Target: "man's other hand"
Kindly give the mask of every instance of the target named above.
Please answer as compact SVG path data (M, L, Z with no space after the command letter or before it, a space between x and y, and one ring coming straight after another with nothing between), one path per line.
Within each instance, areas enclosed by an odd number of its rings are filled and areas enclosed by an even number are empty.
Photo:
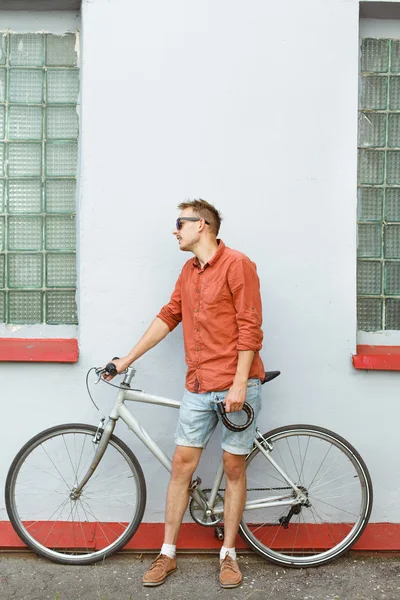
M224 402L225 408L226 413L235 412L242 410L244 404L246 399L247 385L247 381L239 384L234 382L229 390Z

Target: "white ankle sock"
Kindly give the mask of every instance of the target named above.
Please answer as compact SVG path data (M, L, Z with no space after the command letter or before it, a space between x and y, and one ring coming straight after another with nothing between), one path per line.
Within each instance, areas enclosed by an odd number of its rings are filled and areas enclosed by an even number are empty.
M225 559L227 552L233 560L236 560L236 553L235 548L228 548L224 546L223 545L220 551L220 560L221 560Z
M167 544L163 543L160 553L169 557L172 559L174 559L176 554L176 545Z

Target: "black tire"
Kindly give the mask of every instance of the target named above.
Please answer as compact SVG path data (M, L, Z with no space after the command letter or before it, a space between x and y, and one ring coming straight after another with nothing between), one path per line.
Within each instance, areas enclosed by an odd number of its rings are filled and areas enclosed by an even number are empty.
M276 506L267 508L260 503L259 508L244 511L239 531L244 540L260 555L278 565L298 568L319 566L341 556L359 539L367 524L372 509L373 495L371 478L363 459L350 443L330 430L315 426L299 424L277 428L257 439L262 444L264 438L272 447L271 456L292 480L306 495L310 506L297 504L294 510L300 509L298 514L291 514L288 522L278 520L288 518L291 507L279 505L279 499ZM297 496L293 490L255 445L247 457L248 501L264 498L266 493L275 498L277 493L284 496L288 503ZM324 521L321 516L329 513L329 520ZM340 475L342 464L345 471ZM318 457L319 453L322 458L321 465Z
M6 479L5 492L6 508L13 527L23 542L38 555L61 564L87 565L106 558L124 547L136 532L142 520L146 502L146 484L140 464L130 448L116 436L112 434L105 453L92 477L85 486L81 497L81 511L71 502L70 493L74 483L71 472L76 480L90 464L90 457L94 450L92 446L85 447L88 440L92 441L97 428L91 425L73 423L56 426L41 432L26 443L13 460ZM92 502L102 511L106 509L107 500L99 497L95 487L100 485L111 493L109 503L124 512L132 510L132 517L127 520L108 521L103 519L92 520L97 517L88 503ZM36 516L51 499L52 490L47 491L44 484L61 487L61 491L53 490L53 496L59 503L61 495L64 499L59 506L61 515L67 514L70 506L70 520L51 520L55 513L48 517L47 521L41 520ZM116 480L119 476L123 486L130 486L126 494L120 493ZM35 469L41 471L40 487L34 488ZM73 535L76 547L62 546L62 542ZM113 462L130 470L114 474ZM71 452L79 445L76 455L80 452L79 462L71 460ZM125 501L124 496L131 498L129 490L136 493L136 503ZM19 489L24 486L25 472L28 481L27 492L19 494ZM96 549L97 537L102 539L106 546ZM48 455L49 471L43 469L41 465ZM65 454L63 466L66 475L61 475L61 453ZM74 513L80 518L82 514L86 519L74 520ZM108 475L101 481L100 474ZM59 537L55 541L55 529ZM109 537L115 537L110 543ZM70 463L68 467L67 455ZM110 514L107 519L114 516Z

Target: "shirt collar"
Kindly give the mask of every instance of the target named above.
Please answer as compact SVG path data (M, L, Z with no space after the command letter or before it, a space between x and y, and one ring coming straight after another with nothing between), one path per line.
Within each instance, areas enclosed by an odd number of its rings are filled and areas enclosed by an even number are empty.
M225 248L225 245L221 239L217 239L218 248L216 252L213 256L204 266L204 269L207 265L211 267L219 260L219 259L223 253ZM193 260L193 266L200 268L200 264L196 256Z

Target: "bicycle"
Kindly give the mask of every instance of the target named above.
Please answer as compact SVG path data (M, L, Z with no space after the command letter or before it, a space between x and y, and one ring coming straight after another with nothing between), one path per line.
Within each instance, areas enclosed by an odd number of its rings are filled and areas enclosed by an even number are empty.
M167 470L171 472L171 461L145 430L125 405L128 400L178 408L180 402L130 388L136 369L129 367L119 388L118 395L106 425L103 417L98 427L77 423L54 426L40 433L27 442L13 459L6 481L6 506L10 520L16 532L29 548L39 555L62 564L90 564L104 559L124 547L136 532L142 520L146 502L146 484L140 464L128 446L113 433L117 420L121 418ZM365 529L371 512L373 495L371 479L365 463L353 446L340 436L324 428L301 424L277 428L263 435L258 428L253 447L247 457L247 498L239 533L254 551L278 565L292 567L310 567L325 564L346 552L357 540ZM192 481L189 511L194 521L204 526L213 527L217 536L223 540L223 466L221 462L211 489L202 489L200 477ZM279 371L265 373L264 384L279 375ZM106 368L109 374L115 366L111 362ZM103 369L95 369L100 381Z

